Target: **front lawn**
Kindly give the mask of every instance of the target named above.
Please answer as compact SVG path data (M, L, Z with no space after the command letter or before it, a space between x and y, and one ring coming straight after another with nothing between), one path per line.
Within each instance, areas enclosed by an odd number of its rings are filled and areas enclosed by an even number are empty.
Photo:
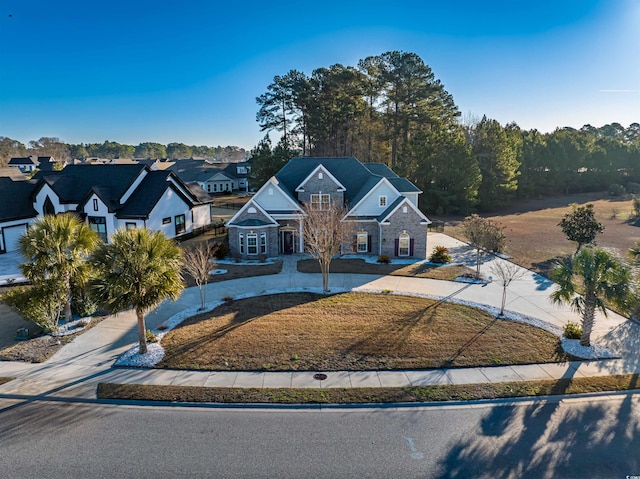
M309 293L288 293L244 299L223 305L211 312L190 318L166 335L161 342L167 354L158 367L177 369L214 370L380 370L483 366L555 362L570 359L562 350L557 337L545 331L525 324L497 319L478 309L424 298L379 294L349 293L326 296Z

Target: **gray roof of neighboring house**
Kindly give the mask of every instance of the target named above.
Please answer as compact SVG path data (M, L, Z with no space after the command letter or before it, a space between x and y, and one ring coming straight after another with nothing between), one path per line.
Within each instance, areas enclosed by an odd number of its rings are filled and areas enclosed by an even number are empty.
M175 173L184 181L190 182L193 181L206 181L213 176L220 173L232 179L237 178L237 175L232 171L228 171L226 167L222 168L218 165L209 163L205 160L189 159L179 160L169 167L168 169Z
M196 182L183 182L192 195L201 203L211 203L213 200L211 196Z
M148 169L143 165L70 165L59 171L41 171L34 175L34 179L42 180L48 183L63 203L81 203L91 189L98 189L104 201L118 201L144 169Z
M37 215L32 203L31 196L37 184L32 181L14 181L10 178L6 177L0 177L0 190L6 200L0 201L0 221L7 221L25 218L31 218ZM6 198L12 199L7 202Z
M30 157L14 157L9 160L8 165L38 165L38 162L34 160Z
M7 177L11 178L16 181L21 180L27 179L20 169L15 167L5 167L0 169L0 177Z

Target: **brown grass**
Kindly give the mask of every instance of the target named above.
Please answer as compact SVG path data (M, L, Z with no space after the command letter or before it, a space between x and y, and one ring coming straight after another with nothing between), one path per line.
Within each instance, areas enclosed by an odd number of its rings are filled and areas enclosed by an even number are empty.
M377 275L387 275L426 278L446 280L453 280L457 277L467 273L473 273L473 270L464 266L454 265L414 264L409 265L403 264L387 264L369 263L361 259L334 259L330 266L330 273L372 274ZM313 259L304 260L298 261L297 266L298 271L304 273L320 273L320 269L318 261Z
M166 386L99 383L97 391L98 398L103 399L138 400L176 402L239 403L317 404L390 403L402 403L436 401L450 401L529 397L565 394L576 394L619 391L638 389L638 374L610 376L515 382L460 385L444 385L386 388L265 389L249 388L222 388L183 386Z
M1 385L10 381L14 379L15 378L9 377L0 377L0 385Z
M573 253L577 247L575 243L568 241L558 225L563 216L572 211L571 204L575 203L581 206L590 203L594 205L597 220L605 226L603 234L597 236L596 243L600 246L615 249L623 255L627 255L627 250L640 240L640 227L633 226L628 220L632 210L632 200L609 197L603 194L592 193L534 200L518 203L508 210L499 214L482 215L494 219L499 225L504 226L508 241L507 253L512 256L515 262L542 274L547 275L554 260ZM463 240L460 227L461 218L448 218L445 233Z
M367 370L416 369L538 363L562 361L569 357L561 350L558 338L547 332L524 324L497 319L482 311L473 308L421 298L379 294L348 293L329 296L306 293L289 293L245 299L221 306L212 312L193 317L171 332L161 342L167 353L159 367L177 369L219 370Z

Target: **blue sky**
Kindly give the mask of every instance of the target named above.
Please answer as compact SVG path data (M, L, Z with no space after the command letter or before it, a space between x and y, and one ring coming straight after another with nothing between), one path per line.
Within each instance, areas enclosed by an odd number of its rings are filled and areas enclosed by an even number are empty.
M0 134L25 142L44 136L57 136L68 143L114 141L131 144L147 141L252 147L264 136L255 120L256 100L275 76L296 68L310 75L313 69L339 63L354 66L359 59L393 50L418 53L452 95L463 115L486 115L503 123L514 121L524 128L550 132L557 127L640 122L640 0L456 1L397 1L251 2L219 2L199 0L112 0L108 1L0 0Z

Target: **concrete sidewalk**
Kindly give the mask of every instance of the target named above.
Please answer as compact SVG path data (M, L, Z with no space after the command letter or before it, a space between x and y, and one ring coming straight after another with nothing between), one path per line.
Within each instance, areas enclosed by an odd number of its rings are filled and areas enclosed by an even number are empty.
M277 387L370 387L442 384L463 384L610 375L640 372L640 360L635 353L640 345L640 326L612 312L607 319L598 315L593 341L616 352L621 359L568 363L415 371L349 371L327 372L327 380L319 381L313 378L314 372L211 372L112 368L113 361L137 342L135 314L129 312L108 318L75 339L43 364L26 364L0 361L0 376L15 376L15 380L0 386L0 399L23 395L37 395L44 398L67 397L95 399L97 382L178 385L272 388ZM500 307L503 288L496 282L483 285L415 278L348 274L331 274L329 287L344 290L389 290L396 293L425 294ZM550 281L532 272L525 271L525 276L509 286L506 309L533 317L561 328L569 320L580 320L569 308L552 305L548 298L554 286ZM298 288L317 289L321 284L321 275L297 273L296 266L298 256L283 257L283 271L276 275L238 279L208 285L207 297L211 302L228 296ZM174 315L199 303L197 288L188 288L176 302L165 302L147 317L147 328L154 329ZM449 247L455 262L475 265L475 256L467 245L443 234L429 233L430 246L443 245ZM491 275L491 264L502 259L487 256L481 270L487 276Z

